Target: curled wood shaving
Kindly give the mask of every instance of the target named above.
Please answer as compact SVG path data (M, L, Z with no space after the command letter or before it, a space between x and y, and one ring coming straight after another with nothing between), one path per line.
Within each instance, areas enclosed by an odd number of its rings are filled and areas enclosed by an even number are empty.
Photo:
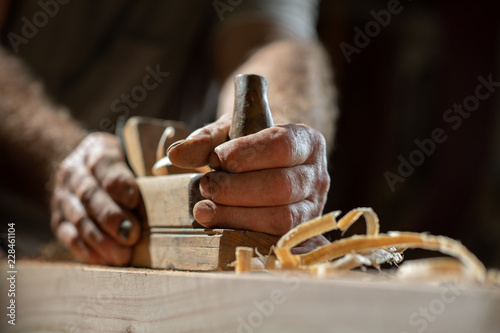
M354 253L351 253L333 262L326 262L328 263L318 265L323 269L322 275L326 275L326 269L331 273L338 271L342 272L351 270L364 265L368 266L370 265L369 260L367 260L362 256L358 255Z
M489 270L487 274L486 279L487 283L493 285L500 287L500 270Z
M340 212L336 211L302 224L291 230L279 240L274 250L277 260L269 255L265 264L266 270L288 269L315 272L320 275L346 272L358 267L371 266L377 268L384 263L400 263L403 259L402 253L408 248L418 248L440 252L458 259L445 258L438 260L434 259L421 260L417 263L406 265L399 275L404 277L417 269L424 270L429 274L440 275L439 271L449 274L468 276L479 282L492 281L500 281L498 272L488 272L482 263L464 246L460 242L444 236L435 236L422 233L402 232L392 232L385 234L379 234L379 219L371 208L357 208L347 213L337 222ZM305 254L293 255L291 249L310 238L332 230L338 229L344 232L358 220L363 215L366 222L366 235L356 235L338 240Z
M357 208L349 212L337 223L336 218L340 215L341 211L335 211L302 224L291 230L278 241L275 252L283 267L292 267L297 266L300 262L299 256L291 254L290 249L312 237L330 231L338 229L344 232L355 222L362 216L364 216L367 224L367 235L376 236L379 232L379 220L374 211L370 208Z
M471 278L464 266L460 261L454 258L446 257L442 257L436 258L411 260L407 261L401 265L397 272L396 277L403 280L416 280L431 281L438 278L439 282L446 280L458 281L461 280Z
M480 261L458 241L442 236L434 236L417 233L405 232L397 233L396 232L386 235L382 234L375 236L355 236L348 238L339 240L330 244L319 248L309 253L300 256L300 265L311 265L321 261L338 258L353 251L358 251L391 247L397 246L411 248L418 248L439 251L445 254L453 256L457 258L471 271L478 281L484 281L486 273L486 269Z
M332 230L337 229L336 217L340 215L340 211L335 211L320 217L311 220L296 227L292 229L287 233L281 237L277 244L277 248L283 248L290 249L308 239L316 235L324 233Z
M365 218L367 230L366 228L366 234L371 236L375 236L379 234L379 221L378 217L375 213L371 208L359 208L352 210L345 215L337 224L339 229L344 232L355 222L362 216Z

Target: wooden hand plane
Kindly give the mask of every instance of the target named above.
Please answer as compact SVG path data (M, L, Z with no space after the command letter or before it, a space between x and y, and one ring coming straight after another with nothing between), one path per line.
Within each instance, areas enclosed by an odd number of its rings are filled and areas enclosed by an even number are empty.
M199 192L199 182L203 174L196 170L183 170L171 165L165 155L166 147L176 141L183 139L187 136L187 128L183 123L140 117L133 117L128 120L123 129L123 140L128 162L135 174L142 198L138 214L141 218L143 237L134 249L133 266L201 271L228 270L232 268L228 265L235 260L235 248L240 245L255 248L261 253L268 253L271 246L275 244L279 237L263 233L241 230L217 229L206 229L197 223L193 216L193 207L199 201L204 199ZM273 122L267 98L267 80L262 76L241 74L235 77L235 102L229 140L248 135L273 126Z

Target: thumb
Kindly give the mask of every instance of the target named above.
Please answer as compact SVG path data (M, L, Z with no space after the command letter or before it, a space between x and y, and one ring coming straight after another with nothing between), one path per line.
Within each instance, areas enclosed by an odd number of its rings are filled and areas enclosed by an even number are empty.
M170 161L175 165L182 168L197 168L208 164L210 155L217 146L227 141L232 119L232 114L225 114L216 121L201 128L195 131L184 140L178 141L172 144L167 150L167 155Z

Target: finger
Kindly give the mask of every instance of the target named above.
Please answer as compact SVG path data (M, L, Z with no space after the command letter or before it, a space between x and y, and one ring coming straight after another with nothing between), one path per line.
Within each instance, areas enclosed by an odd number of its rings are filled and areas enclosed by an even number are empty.
M68 221L64 221L59 224L56 230L56 235L60 242L64 246L68 249L78 258L88 263L93 264L105 264L98 254L93 250L79 237L78 232L75 225Z
M70 185L76 195L84 206L87 213L97 224L103 230L120 244L130 246L134 244L139 240L140 234L140 225L134 216L129 212L121 208L99 185L97 181L92 175L88 174L84 168L79 168L74 171L71 178ZM125 230L120 227L124 224L128 224L129 228Z
M233 206L255 207L264 206L276 206L289 204L303 200L309 197L314 189L312 188L316 183L317 175L312 166L308 165L293 166L295 167L270 169L256 171L237 174L231 174L224 172L211 172L204 175L200 182L200 192L204 197L213 201L218 204Z
M325 149L325 144L324 139L321 134L310 128L304 125L292 125L286 125L278 126L263 130L257 133L226 142L216 147L209 161L211 166L216 169L220 169L234 173L238 173L271 168L295 166L300 164L317 162L312 157L322 154L314 154L316 150Z
M129 209L135 208L139 202L139 191L133 175L131 171L125 163L121 161L114 162L101 160L92 170L97 179L101 184L102 186L114 201Z
M116 241L97 227L87 214L83 205L75 195L67 192L64 197L64 201L61 201L61 210L66 219L75 225L78 231L79 235L87 245L99 255L103 260L107 264L118 266L122 266L128 263L131 258L131 249L128 247L122 246Z
M129 167L126 165L125 160L118 138L112 135L100 133L98 138L105 144L94 144L93 151L86 160L86 164L101 185L115 202L129 209L135 208L138 204L139 200L139 191L133 174Z
M214 149L216 147L227 140L232 117L231 115L227 114L221 117L215 122L207 125L195 131L186 139L172 144L167 151L167 155L172 163L178 167L187 168L194 168L203 166L208 164L210 155Z
M194 216L198 223L208 228L225 228L247 230L262 232L277 235L283 235L295 226L320 214L313 203L306 200L288 205L269 207L237 207L221 205L215 203L209 200L204 200L197 203L193 210Z
M58 189L57 189L53 192L50 204L51 210L51 214L50 223L52 231L56 234L57 229L60 223L62 222L63 218L60 208L60 196L57 195Z

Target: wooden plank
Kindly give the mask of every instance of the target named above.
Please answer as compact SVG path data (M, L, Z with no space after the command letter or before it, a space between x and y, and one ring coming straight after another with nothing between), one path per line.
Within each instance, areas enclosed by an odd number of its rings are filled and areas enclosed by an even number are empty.
M52 264L18 261L16 287L16 326L7 325L5 315L0 324L1 332L251 332L374 332L427 332L480 332L484 333L497 332L500 325L500 294L498 289L445 285L410 284L395 281L331 280L320 280L304 276L251 274L236 276L230 273L189 273L143 269L117 268L72 264ZM6 279L4 275L1 286L5 296ZM7 267L4 261L0 267L6 275ZM7 297L2 296L2 306L6 306Z
M272 246L278 241L279 237L267 234L248 231L224 229L183 229L155 228L153 232L144 236L134 250L134 255L132 261L132 266L197 271L210 271L233 270L229 265L235 260L235 250L237 246L246 246L255 248L261 253L267 254Z

